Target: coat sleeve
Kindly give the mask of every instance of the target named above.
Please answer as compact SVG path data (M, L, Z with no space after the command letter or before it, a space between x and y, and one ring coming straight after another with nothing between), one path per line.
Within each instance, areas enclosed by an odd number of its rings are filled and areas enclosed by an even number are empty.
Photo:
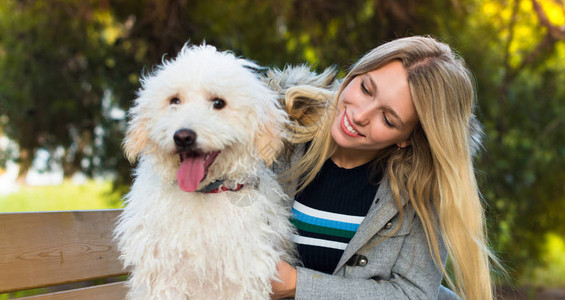
M330 299L334 300L339 299L438 299L439 295L443 299L455 299L455 295L441 286L442 273L433 260L429 250L423 228L419 219L416 215L411 230L403 240L397 257L390 271L390 278L384 279L378 278L376 274L383 274L378 269L380 264L368 264L364 268L372 267L372 271L366 269L361 272L356 272L351 268L363 268L359 266L353 267L346 267L345 276L327 274L300 267L297 268L297 283L295 299ZM440 242L440 257L444 265L447 256L444 244ZM383 251L382 247L372 247L371 252ZM371 258L379 257L372 253ZM361 276L354 275L359 273L364 274Z

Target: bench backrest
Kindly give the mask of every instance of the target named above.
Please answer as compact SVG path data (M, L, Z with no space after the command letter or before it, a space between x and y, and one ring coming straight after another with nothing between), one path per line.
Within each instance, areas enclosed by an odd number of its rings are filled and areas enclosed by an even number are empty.
M4 293L79 282L86 282L96 279L113 278L127 274L118 258L119 253L112 239L112 232L121 210L99 210L91 211L42 212L26 213L0 213L0 294ZM124 299L126 291L123 281L31 297L26 299L102 299L107 300Z

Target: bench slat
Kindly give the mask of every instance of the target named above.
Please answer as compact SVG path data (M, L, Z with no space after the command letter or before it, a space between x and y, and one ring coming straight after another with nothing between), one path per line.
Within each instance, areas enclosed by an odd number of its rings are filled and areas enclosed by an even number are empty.
M75 300L79 299L98 300L124 300L127 292L127 288L124 282L118 282L116 283L108 284L78 289L70 291L66 291L49 294L19 298L19 300Z
M90 211L43 212L25 213L0 213L0 281L0 293L15 291L34 288L122 275L127 274L118 258L119 254L112 239L112 231L118 216L122 210L98 210Z

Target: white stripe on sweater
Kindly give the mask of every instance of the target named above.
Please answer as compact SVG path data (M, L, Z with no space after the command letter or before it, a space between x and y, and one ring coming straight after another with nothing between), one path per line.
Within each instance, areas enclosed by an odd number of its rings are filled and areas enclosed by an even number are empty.
M330 248L341 250L345 250L346 246L347 248L347 243L343 243L339 242L325 240L307 237L300 236L295 234L294 233L291 239L294 243L299 244L315 246Z

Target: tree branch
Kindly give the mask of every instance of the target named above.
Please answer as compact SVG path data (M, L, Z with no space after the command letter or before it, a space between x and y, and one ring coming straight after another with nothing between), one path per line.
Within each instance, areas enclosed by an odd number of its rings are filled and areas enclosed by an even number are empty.
M551 38L558 40L565 40L565 26L557 26L551 23L545 12L542 7L537 0L532 0L533 7L535 11L542 26L546 27Z

